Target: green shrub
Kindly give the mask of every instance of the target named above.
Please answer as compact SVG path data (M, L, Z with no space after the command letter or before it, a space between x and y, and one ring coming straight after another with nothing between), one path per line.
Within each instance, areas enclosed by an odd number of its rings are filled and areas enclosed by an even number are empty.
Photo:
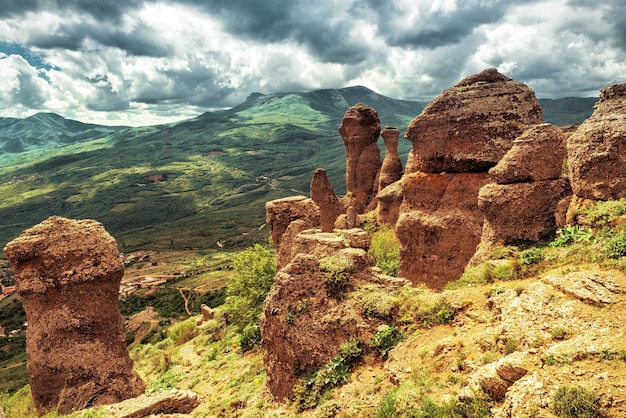
M626 256L626 231L621 231L607 242L606 247L606 255L610 258L620 258Z
M225 307L229 314L229 321L241 331L248 325L258 323L263 306L263 302L271 289L276 272L274 254L268 249L258 244L237 254L233 257L233 265L237 274L229 278L227 284L227 295Z
M300 379L293 388L292 395L296 407L299 412L316 407L326 391L332 388L343 384L348 381L351 374L351 370L354 363L362 355L362 350L358 347L359 342L356 338L341 345L341 354L329 361L326 365L319 369L309 373L306 378Z
M368 343L371 348L376 348L380 352L383 357L386 357L389 352L398 343L404 339L404 335L398 330L393 326L383 324L378 327L376 334L370 339Z
M581 223L593 228L598 228L611 225L615 220L626 212L626 198L622 198L618 200L601 201L584 207L583 209L579 210L577 214L582 215L581 219Z
M566 224L564 227L557 231L557 236L555 240L551 243L551 246L556 247L562 247L571 244L575 242L590 242L593 238L593 231L587 228L583 228L578 225L571 226Z
M539 263L543 260L543 256L542 252L540 248L535 247L535 248L528 249L521 252L520 257L520 262L524 265L530 265Z
M354 266L352 261L346 257L334 256L329 256L321 259L320 258L319 267L326 278L326 285L329 295L334 296L339 296L340 292L343 291L349 282L349 272L351 272Z
M560 386L555 393L552 400L552 409L555 414L562 418L598 418L602 417L602 411L599 405L599 396L593 391L580 387L576 387Z
M248 324L243 330L241 334L240 341L240 347L243 352L247 352L253 348L261 342L261 335L260 328L259 324Z
M428 309L421 312L418 316L421 321L426 328L429 328L436 324L445 324L449 323L453 321L456 313L446 299L442 297L433 306Z
M369 253L375 260L377 265L385 274L396 277L398 276L400 260L400 245L393 229L385 225L378 231L373 233L369 251Z
M558 326L551 329L550 332L552 339L557 340L565 340L569 336L569 332L566 328Z
M397 307L397 299L385 292L376 292L372 293L369 293L364 296L362 308L364 315L371 318L377 318L387 320L391 320Z

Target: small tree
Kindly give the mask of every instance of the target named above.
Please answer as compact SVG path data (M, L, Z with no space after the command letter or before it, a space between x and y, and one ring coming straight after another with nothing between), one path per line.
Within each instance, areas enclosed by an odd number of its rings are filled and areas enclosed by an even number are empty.
M228 280L227 289L226 308L230 315L230 321L238 327L240 331L249 325L258 323L265 299L272 287L275 274L275 257L270 250L258 244L235 255L233 259L233 265L237 274Z

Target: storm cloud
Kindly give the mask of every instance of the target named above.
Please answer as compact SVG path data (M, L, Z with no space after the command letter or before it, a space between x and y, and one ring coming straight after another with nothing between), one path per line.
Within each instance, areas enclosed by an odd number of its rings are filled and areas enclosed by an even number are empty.
M622 1L558 0L395 0L384 2L373 0L276 1L267 0L7 0L0 9L0 116L24 117L37 111L52 111L71 118L102 123L150 124L189 117L207 110L233 106L242 102L252 92L302 91L361 84L392 98L427 101L464 77L493 66L510 77L528 84L540 97L595 96L606 85L626 81L626 6Z

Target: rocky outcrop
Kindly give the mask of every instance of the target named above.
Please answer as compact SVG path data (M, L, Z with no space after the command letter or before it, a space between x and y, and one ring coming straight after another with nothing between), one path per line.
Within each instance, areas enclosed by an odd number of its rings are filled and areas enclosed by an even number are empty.
M279 249L283 235L292 221L299 219L303 220L309 228L315 228L320 226L320 217L317 205L310 199L305 196L294 196L267 202L265 206L266 214L266 222L269 226L272 239L275 248Z
M601 90L600 98L591 117L581 124L577 130L567 141L568 164L573 192L576 196L587 199L600 200L618 199L626 196L626 83L609 86Z
M67 413L88 405L109 404L140 395L145 390L145 384L133 369L133 363L127 351L118 301L119 286L123 272L123 265L115 241L98 222L91 220L72 220L52 216L42 223L24 231L19 237L7 244L4 250L15 272L16 288L20 295L28 319L27 360L30 385L35 406L41 414L51 410Z
M323 232L330 232L334 229L336 220L339 215L345 213L345 209L335 194L324 169L320 168L315 170L310 187L310 194L311 198L319 208L320 220L320 226Z
M166 417L178 417L176 418L190 417L189 413L200 404L200 399L195 393L187 390L172 389L168 391L162 391L143 395L112 405L108 405L100 408L98 411L93 413L97 416L102 416L120 418ZM71 415L78 417L86 416L87 411L83 410Z
M399 216L400 211L400 207L403 201L401 180L400 180L386 187L378 193L377 197L378 203L376 211L377 217L378 224L385 224L395 226Z
M378 191L379 194L384 189L391 184L401 179L403 172L402 162L398 153L398 146L399 130L394 127L385 127L381 132L385 146L385 156L383 160L379 178Z
M372 203L378 190L378 178L382 162L377 141L380 134L380 121L376 111L364 104L358 103L347 110L342 120L339 130L344 143L346 158L346 188L347 192L345 206L353 206L358 213L364 213Z
M514 141L511 149L496 166L489 170L490 177L496 181L485 186L480 191L478 197L478 205L485 216L485 221L480 245L469 265L475 265L487 259L493 248L498 245L503 245L522 240L535 242L545 238L557 229L556 213L561 201L571 195L571 189L567 180L560 177L565 154L564 135L561 130L548 124L542 124L529 129L519 138Z
M488 69L478 74L465 78L455 86L446 90L428 105L423 112L410 123L405 137L413 143L414 169L431 173L446 172L475 172L486 171L497 163L511 147L512 142L530 126L543 123L542 109L532 89L501 74L495 69Z
M365 231L354 229L329 233L306 231L298 235L294 241L295 255L288 265L277 273L272 290L265 301L261 324L263 358L267 373L266 384L272 394L281 400L289 397L296 382L310 371L320 368L340 353L341 344L357 337L362 347L366 347L368 341L381 323L380 319L364 317L362 310L345 296L361 283L368 282L393 288L402 285L405 281L390 278L374 271L372 258L368 255L369 237ZM348 281L340 288L333 287L321 261L331 256L332 263L345 263L345 268L342 272Z
M402 203L395 231L401 243L400 274L415 283L424 283L435 289L440 289L449 281L457 279L475 252L480 240L484 217L476 204L479 189L489 182L487 171L498 163L512 146L514 140L527 128L543 122L542 110L532 90L522 83L516 82L491 68L461 81L455 86L445 91L431 103L409 125L406 136L413 144L412 155L402 182Z
M531 356L527 353L521 352L515 352L493 363L488 364L475 371L468 379L468 385L463 388L459 395L460 398L465 399L471 398L482 391L489 395L490 398L497 401L501 401L505 398L508 388L521 378L528 372L527 368L527 364L533 361Z
M434 289L442 289L446 283L457 278L462 272L475 251L481 236L483 216L477 205L478 190L490 181L487 173L432 174L421 172L405 175L401 183L403 200L395 231L401 244L400 253L400 275L407 278L416 284L423 283Z

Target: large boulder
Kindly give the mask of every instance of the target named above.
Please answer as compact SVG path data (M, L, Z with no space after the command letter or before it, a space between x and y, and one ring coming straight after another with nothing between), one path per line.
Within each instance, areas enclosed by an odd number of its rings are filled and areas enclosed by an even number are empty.
M266 222L270 228L270 232L273 242L275 248L280 248L282 238L290 223L298 219L303 220L308 228L320 227L320 215L318 207L313 200L304 196L293 196L268 202L265 204L266 216Z
M377 141L381 131L379 117L375 110L362 103L358 103L347 110L342 120L339 130L344 143L346 158L346 179L347 201L346 206L353 206L358 213L364 213L372 202L378 190L378 177L382 162Z
M499 162L488 171L494 181L500 184L505 184L558 179L561 175L563 162L566 158L565 141L565 135L562 130L549 124L541 124L529 128L518 138L513 141L511 148Z
M616 199L626 197L626 83L606 87L601 90L600 98L591 117L587 119L567 141L568 166L570 171L570 179L573 191L576 196L587 199L602 200Z
M23 232L19 237L7 244L4 250L15 273L16 288L20 295L28 321L27 342L27 362L30 386L35 405L40 415L53 410L62 413L68 413L87 404L96 405L114 403L143 394L145 384L134 370L132 361L127 351L118 301L120 283L124 270L116 243L100 223L92 220L73 220L57 217L53 217Z
M501 74L495 69L488 69L480 73L466 78L451 88L446 90L426 107L423 112L410 123L406 136L413 144L414 160L410 169L433 173L440 172L469 172L486 171L500 160L510 148L514 139L521 135L524 130L530 126L543 123L543 114L539 103L532 89Z

